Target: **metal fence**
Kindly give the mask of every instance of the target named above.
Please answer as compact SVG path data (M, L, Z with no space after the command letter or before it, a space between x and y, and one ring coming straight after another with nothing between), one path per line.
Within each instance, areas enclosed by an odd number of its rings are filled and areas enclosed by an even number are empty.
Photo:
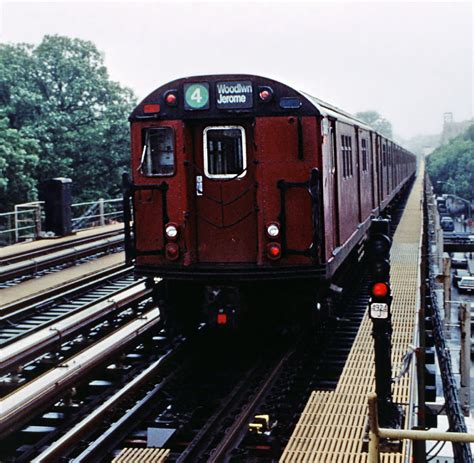
M0 246L12 244L22 241L37 239L49 235L45 230L45 222L44 201L39 201L15 205L13 212L0 213ZM122 199L101 199L100 200L71 204L72 224L72 230L77 231L122 221Z
M108 200L100 199L96 201L77 203L71 205L72 215L72 229L75 231L104 225L122 220L122 198L110 199Z

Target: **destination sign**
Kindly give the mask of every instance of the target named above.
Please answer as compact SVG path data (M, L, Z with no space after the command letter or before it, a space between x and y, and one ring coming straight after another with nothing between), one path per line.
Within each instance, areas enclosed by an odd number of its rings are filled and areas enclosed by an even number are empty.
M216 107L222 109L238 109L253 108L253 90L251 81L236 81L232 82L216 82Z

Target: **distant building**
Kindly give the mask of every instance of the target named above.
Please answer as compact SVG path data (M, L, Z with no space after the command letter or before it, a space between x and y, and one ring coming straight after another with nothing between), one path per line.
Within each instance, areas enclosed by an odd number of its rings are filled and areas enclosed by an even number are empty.
M474 123L474 119L458 122L454 122L453 112L445 112L443 116L443 130L441 136L441 144L443 145L447 143L451 139L457 136L466 130L470 125Z

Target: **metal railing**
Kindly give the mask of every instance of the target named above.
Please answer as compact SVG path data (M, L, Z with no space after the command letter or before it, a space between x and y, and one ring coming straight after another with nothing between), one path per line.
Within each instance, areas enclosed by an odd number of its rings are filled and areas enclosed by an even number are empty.
M0 213L0 245L6 245L25 240L38 238L42 230L42 224L44 220L44 201L38 201L15 205L14 211L5 213Z
M103 226L114 221L122 221L122 198L105 200L101 198L97 201L93 201L71 204L72 216L72 229L75 231L98 226Z
M27 240L32 240L46 236L44 221L45 223L44 201L31 202L15 205L13 212L0 213L0 247ZM75 203L71 205L72 225L72 230L76 231L105 225L122 220L123 209L121 198L113 199L102 199L94 201Z
M427 440L444 441L462 443L474 443L474 434L470 434L466 432L444 432L432 431L414 430L396 429L380 428L378 422L377 397L375 393L370 393L368 397L369 415L369 446L368 463L380 463L380 439L400 440L404 439L425 441ZM462 460L467 462L471 460Z

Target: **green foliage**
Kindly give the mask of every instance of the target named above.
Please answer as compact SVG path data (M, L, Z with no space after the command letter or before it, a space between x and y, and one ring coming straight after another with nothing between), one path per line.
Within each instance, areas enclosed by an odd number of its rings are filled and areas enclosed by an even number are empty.
M370 111L359 112L355 114L357 118L365 122L374 128L378 132L383 135L389 138L393 138L393 133L392 124L386 119L381 116L378 112L372 110L368 110Z
M439 147L427 157L427 169L430 176L436 193L453 193L453 189L452 185L455 184L456 194L461 197L468 200L474 199L474 125L471 125L464 133L452 139L445 145ZM440 184L436 182L445 182Z
M37 200L37 195L36 180L34 176L35 169L38 163L40 147L37 141L21 134L18 130L14 129L8 128L8 119L0 118L0 203L5 210L11 209L14 204Z
M0 45L0 101L3 115L8 118L9 128L18 130L23 137L36 140L40 148L38 153L39 161L33 176L37 185L50 178L62 176L71 177L73 181L73 196L75 201L115 196L119 193L120 173L128 165L129 151L129 131L127 119L136 102L132 92L109 79L103 56L91 42L59 36L45 36L42 42L36 47L27 44L9 45Z

